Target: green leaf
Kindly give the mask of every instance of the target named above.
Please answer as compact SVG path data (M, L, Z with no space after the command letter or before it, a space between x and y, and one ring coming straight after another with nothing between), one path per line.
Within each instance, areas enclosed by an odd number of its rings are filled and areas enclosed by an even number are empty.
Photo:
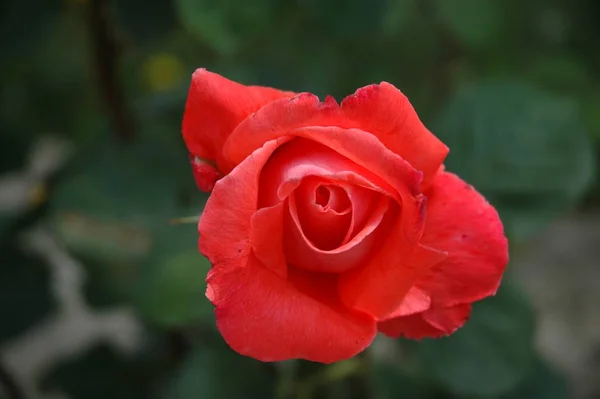
M267 29L273 18L271 0L255 1L249 2L241 0L176 0L176 5L179 18L188 31L194 34L208 45L220 53L230 55L238 51L245 41Z
M437 14L440 20L464 45L474 48L480 48L493 45L495 40L501 33L503 17L503 7L501 2L495 1L463 0L435 0Z
M576 89L583 89L590 84L590 78L586 69L586 65L578 58L563 54L554 54L550 56L539 57L533 61L530 67L529 74L533 80L550 89L562 90L567 92Z
M80 158L75 160L72 171L58 186L53 196L53 218L56 230L69 249L81 259L92 277L85 286L88 301L98 306L108 306L123 300L131 300L147 270L156 270L151 266L159 263L168 264L171 257L181 252L197 251L197 230L191 226L171 226L169 220L185 216L199 215L206 199L206 195L199 195L192 176L187 155L179 136L140 137L138 142L128 145L119 145L115 143L100 143L88 150L81 148L79 154ZM203 277L198 282L198 287L202 287Z
M399 33L418 17L417 13L418 7L418 1L414 0L397 0L389 3L387 11L382 22L382 29L385 36L392 36Z
M55 308L55 301L52 294L50 284L50 270L41 259L25 253L18 249L16 243L12 242L8 245L3 247L0 252L0 300L0 344L17 336L32 327L35 323L39 322Z
M498 208L510 234L518 240L526 239L558 215L571 207L585 194L594 174L594 157L588 137L580 123L577 110L572 102L551 96L528 85L511 82L491 82L483 84L468 86L458 91L435 121L433 131L451 148L447 162L448 170L456 173L479 190Z
M600 143L600 113L597 112L600 107L600 88L594 86L586 97L583 104L583 117L586 124L590 130L591 135L595 143L596 144Z
M246 398L272 398L274 393L275 381L274 375L270 373L265 364L247 357L242 356L221 345L214 346L197 348L184 363L178 371L165 398L174 399L209 398L229 399Z
M497 295L474 305L473 314L465 326L449 337L445 338L420 342L416 347L423 368L432 379L456 395L484 396L494 396L510 391L523 381L530 369L534 356L533 341L534 322L532 312L525 300L515 288L504 282Z
M55 213L80 213L106 220L115 219L123 223L140 226L149 229L164 225L169 219L182 215L173 212L183 212L193 210L196 189L191 173L187 152L179 136L169 131L163 135L139 137L135 143L125 145L112 141L101 141L78 149L78 157L73 161L72 170L58 186L53 196ZM184 201L183 197L191 199Z
M315 25L322 29L329 34L333 34L337 38L343 38L347 40L350 38L357 39L367 36L372 36L379 28L386 13L387 0L373 0L369 1L359 0L331 0L327 1L311 0L304 0L301 4L314 16L317 23Z

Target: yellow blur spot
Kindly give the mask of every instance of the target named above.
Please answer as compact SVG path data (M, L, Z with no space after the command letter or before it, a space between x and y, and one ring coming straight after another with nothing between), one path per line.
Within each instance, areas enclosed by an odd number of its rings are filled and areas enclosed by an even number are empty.
M35 207L40 205L46 201L48 197L48 191L45 185L41 183L36 185L30 190L28 198L28 202L31 207Z
M182 81L184 70L183 64L174 55L163 53L151 56L146 62L143 67L146 83L150 90L160 92L167 91L177 86Z

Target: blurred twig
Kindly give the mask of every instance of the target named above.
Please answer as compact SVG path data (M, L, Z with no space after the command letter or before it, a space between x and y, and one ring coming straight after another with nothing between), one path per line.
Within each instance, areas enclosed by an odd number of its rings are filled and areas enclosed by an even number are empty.
M88 22L93 53L94 66L99 90L106 110L109 114L115 135L122 141L131 140L135 135L134 124L126 103L122 85L119 79L119 48L113 23L110 18L108 0L90 0L88 14Z
M25 399L25 395L23 391L16 382L13 378L11 374L4 368L2 364L0 364L0 391L4 390L10 399Z

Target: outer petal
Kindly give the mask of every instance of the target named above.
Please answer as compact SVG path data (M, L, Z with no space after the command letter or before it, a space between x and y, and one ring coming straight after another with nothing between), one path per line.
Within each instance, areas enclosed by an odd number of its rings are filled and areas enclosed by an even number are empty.
M264 361L278 361L297 358L320 362L329 363L349 358L364 350L372 341L376 333L376 322L366 315L354 312L341 306L335 295L335 279L291 269L288 282L261 266L254 257L250 255L244 267L214 269L208 281L214 303L218 329L231 347L239 353Z
M344 115L358 124L354 127L374 133L384 145L407 161L418 170L422 171L424 175L422 185L423 189L432 182L434 175L449 152L448 148L423 125L414 109L405 95L393 85L383 81L380 85L370 85L357 90L354 94L345 98L341 105Z
M200 251L215 265L225 262L238 261L249 254L251 247L250 242L252 217L257 210L257 203L260 173L263 166L271 155L287 139L282 139L269 142L252 154L232 172L217 182L211 195L208 200L199 222L200 239L199 244Z
M190 155L190 159L192 167L192 172L197 185L199 189L206 192L210 192L214 187L217 180L222 177L219 171L211 164L203 160L196 156Z
M284 201L278 204L270 207L260 209L252 216L250 238L254 253L258 260L266 267L283 278L287 277L287 268L285 256L283 248L283 237Z
M356 128L366 131L375 136L389 149L399 155L417 169L424 173L423 188L429 185L448 152L448 148L424 127L406 97L391 84L383 82L379 85L373 85L362 88L342 102L341 108L334 100L329 98L322 104L315 95L303 93L291 99L278 100L264 107L258 112L238 126L225 146L224 150L232 160L242 159L265 141L286 134L292 129L313 126L335 126L343 128Z
M429 309L431 305L431 299L426 293L415 286L413 286L407 293L403 299L399 307L386 317L390 319L398 317L407 316L423 312Z
M342 300L347 306L370 314L380 320L385 318L400 306L405 296L418 279L422 277L432 266L442 261L446 257L446 253L417 244L423 224L425 204L424 198L420 198L417 204L402 204L403 212L401 217L397 217L393 226L378 252L373 255L363 266L351 270L340 276L339 292Z
M335 102L320 103L318 98L312 94L304 93L292 98L273 102L248 118L237 127L226 142L223 150L226 156L234 162L240 161L266 141L285 136L295 136L307 138L333 149L386 182L400 192L418 193L423 175L402 158L385 147L378 138L369 132L358 129L339 127L345 123L345 119L340 117L340 110Z
M186 104L182 127L183 137L189 151L193 156L210 161L215 161L221 171L228 171L236 165L228 163L222 156L222 147L226 139L239 123L252 113L273 100L292 96L296 93L280 91L272 88L256 86L245 86L203 69L198 69L193 74Z
M471 304L463 304L445 308L433 308L424 312L402 317L398 317L383 321L378 323L378 329L384 334L394 338L405 337L410 339L437 338L451 334L464 325L470 316L471 308Z
M393 319L382 321L378 323L378 330L389 337L396 338L404 337L409 339L438 338L444 336L443 332L427 323L423 318L421 314L408 315L410 316L393 318Z
M448 253L447 259L431 268L428 274L417 282L417 286L431 297L433 307L444 307L473 302L488 296L495 294L508 261L508 246L501 221L495 209L472 187L453 174L445 172L439 174L428 192L428 202L426 223L421 243Z

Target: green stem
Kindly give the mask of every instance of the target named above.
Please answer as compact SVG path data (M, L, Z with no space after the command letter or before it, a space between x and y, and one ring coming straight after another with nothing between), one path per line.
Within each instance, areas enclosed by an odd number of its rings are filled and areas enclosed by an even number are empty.
M276 388L275 399L289 399L293 394L295 387L295 381L297 372L298 364L298 360L289 360L287 361L281 362L276 365L279 373L279 380Z
M363 359L357 356L357 357L330 365L324 367L322 371L310 377L303 381L299 382L296 388L296 399L311 399L317 389L325 385L342 380L343 380L361 373L364 371L364 366Z

